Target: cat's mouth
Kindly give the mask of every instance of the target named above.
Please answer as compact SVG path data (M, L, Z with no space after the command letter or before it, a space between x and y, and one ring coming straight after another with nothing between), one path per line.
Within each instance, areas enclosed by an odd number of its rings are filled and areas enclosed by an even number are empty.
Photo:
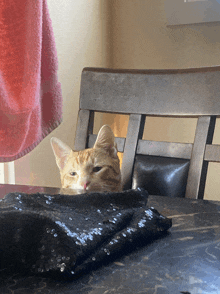
M85 190L83 191L99 191L103 189L101 189L102 187L98 184L91 184L87 186L84 185L83 189Z
M117 191L118 191L118 187L115 185L112 186L100 184L101 183L90 183L92 182L85 184L80 184L68 186L68 188L75 190L81 191L81 193L99 192Z
M87 185L85 185L85 184L81 186L81 189L85 192L104 192L109 190L109 188L105 187L102 185L98 183L91 183Z

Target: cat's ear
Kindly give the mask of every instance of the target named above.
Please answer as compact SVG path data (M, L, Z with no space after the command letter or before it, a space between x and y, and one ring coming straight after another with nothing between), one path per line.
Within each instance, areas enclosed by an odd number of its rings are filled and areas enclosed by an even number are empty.
M117 156L117 146L115 142L115 138L112 129L107 125L103 125L101 129L100 129L95 143L93 148L102 148L109 152L109 153L111 156L116 158Z
M61 168L61 171L64 167L68 159L70 152L72 151L71 148L64 143L60 140L54 137L52 137L50 141L51 143L52 148L56 159L56 162L60 170Z

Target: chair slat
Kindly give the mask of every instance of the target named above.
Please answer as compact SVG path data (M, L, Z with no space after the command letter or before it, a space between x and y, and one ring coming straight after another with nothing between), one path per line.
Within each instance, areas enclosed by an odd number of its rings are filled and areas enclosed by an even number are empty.
M117 148L119 152L124 152L125 138L117 137L116 136L115 141L117 144ZM89 137L88 143L88 147L91 148L94 146L97 136L98 135L92 134L90 134Z
M192 144L176 143L165 142L161 142L145 140L138 140L137 154L146 155L158 156L171 157L177 158L190 159L191 157L192 148Z
M131 114L129 120L126 139L125 144L121 170L122 176L122 185L124 189L129 189L131 184L132 171L133 169L134 161L137 145L139 134L141 127L141 115L137 114Z
M77 128L76 131L74 149L76 151L78 151L86 148L87 139L88 131L90 116L90 111L88 110L80 110L78 114Z
M220 145L211 145L207 144L206 147L204 160L212 162L220 162Z
M199 188L201 176L203 161L205 153L205 150L208 132L211 118L210 116L201 116L203 117L199 117L197 124L194 142L189 170L187 184L186 189L186 193L185 197L188 198L193 198L197 199L198 197Z
M83 70L82 77L80 105L80 109L89 109L97 111L109 112L128 113L152 115L166 115L174 116L178 115L185 116L212 115L220 115L220 67L213 68L174 70L135 70L127 71L99 69L95 70L87 68Z

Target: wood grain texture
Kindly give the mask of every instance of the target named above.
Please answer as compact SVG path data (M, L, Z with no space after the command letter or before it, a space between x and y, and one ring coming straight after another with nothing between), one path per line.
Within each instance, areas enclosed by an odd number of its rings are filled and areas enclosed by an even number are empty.
M220 145L213 145L207 144L206 147L204 160L212 162L220 162Z
M205 152L206 144L208 133L211 117L209 116L201 116L203 117L199 117L197 124L195 136L190 163L188 178L185 197L188 198L198 198L199 187L200 183L202 168Z
M167 142L163 142L144 140L138 140L137 154L148 155L157 156L172 157L177 158L190 159L191 157L192 148L192 144L176 143Z
M141 115L137 114L131 114L129 120L126 139L122 164L121 170L122 176L122 185L124 189L129 189L131 185L131 181L132 173L136 151L139 134L141 125Z
M80 109L89 109L99 111L125 113L133 113L153 115L169 115L174 116L178 115L187 116L210 115L220 115L220 72L219 67L215 68L206 68L198 70L157 70L142 71L133 70L127 71L107 70L101 69L93 71L90 69L84 69L82 76L82 80L80 104Z

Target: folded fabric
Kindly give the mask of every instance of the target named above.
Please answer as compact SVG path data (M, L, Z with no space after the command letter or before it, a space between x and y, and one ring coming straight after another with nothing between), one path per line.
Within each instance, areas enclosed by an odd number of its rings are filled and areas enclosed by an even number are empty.
M57 55L51 21L47 5L46 0L40 0L36 1L30 0L1 0L0 5L1 33L0 36L0 143L0 161L4 162L15 160L29 152L48 134L61 123L62 117L62 100L61 87L57 76L58 64Z
M65 279L73 279L110 262L133 250L150 242L162 235L172 226L172 220L161 215L153 208L147 208L147 192L143 190L130 190L119 193L98 193L84 194L72 196L68 195L56 195L34 194L11 193L5 196L0 203L0 221L1 225L0 234L0 277L17 273L21 273L25 275L41 275Z

